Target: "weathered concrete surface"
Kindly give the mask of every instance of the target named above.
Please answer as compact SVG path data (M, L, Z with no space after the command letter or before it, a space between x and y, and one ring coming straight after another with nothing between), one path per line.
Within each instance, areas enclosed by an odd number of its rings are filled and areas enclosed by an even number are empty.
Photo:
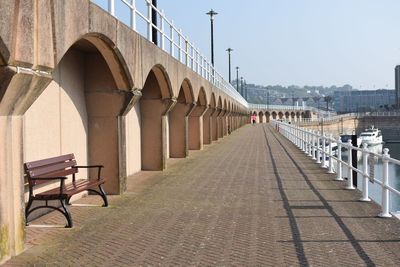
M400 222L396 219L381 219L376 217L380 210L376 204L357 201L360 196L359 192L344 190L344 184L333 181L334 177L328 174L290 143L266 125L250 125L200 152L194 153L190 157L177 162L164 172L144 172L129 178L127 195L111 197L111 208L73 206L71 210L75 225L74 229L28 228L28 250L8 262L4 266L58 265L101 266L198 266L202 265L223 266L233 265L238 266L398 266L400 259ZM33 223L42 224L64 224L64 220L57 215L51 214ZM78 201L82 203L101 203L100 199L92 197Z

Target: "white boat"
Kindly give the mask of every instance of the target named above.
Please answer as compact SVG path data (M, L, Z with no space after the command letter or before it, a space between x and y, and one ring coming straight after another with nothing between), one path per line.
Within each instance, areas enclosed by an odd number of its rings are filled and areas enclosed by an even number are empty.
M380 130L372 126L363 132L362 131L359 137L361 139L361 143L365 143L369 145L373 145L382 144L383 142L383 138Z

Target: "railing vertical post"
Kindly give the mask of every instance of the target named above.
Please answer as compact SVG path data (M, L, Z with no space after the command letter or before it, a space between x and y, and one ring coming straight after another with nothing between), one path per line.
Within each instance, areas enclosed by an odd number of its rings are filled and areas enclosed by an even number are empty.
M317 159L316 163L319 164L321 163L321 157L320 142L320 133L318 130L317 133L316 143L317 151Z
M164 21L164 17L165 15L164 10L161 10L160 13L161 13L160 18L160 22L161 38L161 49L165 51L165 36Z
M352 160L352 143L350 138L347 143L348 147L348 169L347 180L347 184L346 189L350 190L354 190L355 189L353 185L353 177Z
M179 51L179 60L182 64L183 57L182 52L182 29L180 29L178 35Z
M174 50L175 52L174 36L174 30L173 21L171 21L170 28L170 41L171 39L170 44L171 42L170 49L170 53L173 58L175 53Z
M389 150L388 148L384 148L382 158L383 167L382 165L383 172L382 183L382 212L377 216L385 218L392 217L392 216L389 211L389 189L387 188L389 185L389 175L388 168L390 155L388 154Z
M131 26L134 31L136 31L136 0L133 0L132 2L131 17Z
M342 172L342 143L341 138L340 136L337 140L338 147L337 157L337 175L336 180L339 181L343 181Z
M322 151L322 161L321 166L322 168L326 168L327 167L326 164L326 137L325 132L322 136L322 143L321 147Z
M329 148L329 152L328 150L329 156L329 164L328 173L334 173L333 166L333 158L332 143L333 137L331 133L328 140Z
M312 159L315 160L316 160L316 131L314 130L312 130Z
M308 137L308 148L309 146L308 152L308 156L311 157L312 157L312 153L313 139L312 131L310 129L308 132L309 139Z
M305 139L304 144L305 148L304 150L305 154L309 155L308 154L308 150L309 152L308 147L309 149L308 143L309 145L308 141L309 143L309 137L307 129L304 129L304 134L305 138L303 139Z
M185 65L188 66L189 66L189 43L187 37L185 39L185 63L186 61Z
M368 185L369 181L368 177L368 162L369 154L367 148L368 145L365 143L362 144L363 148L362 152L363 170L363 179L362 198L361 197L360 201L370 201L370 199L368 195Z
M152 5L150 1L148 0L146 0L147 4L147 25L147 37L150 42L154 41L153 40L152 31Z
M113 16L115 16L115 0L108 0L108 12Z

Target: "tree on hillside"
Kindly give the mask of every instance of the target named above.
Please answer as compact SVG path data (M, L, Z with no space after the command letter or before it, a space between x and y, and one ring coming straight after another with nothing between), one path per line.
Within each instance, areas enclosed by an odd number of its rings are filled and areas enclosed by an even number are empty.
M332 96L326 96L325 95L324 100L326 103L326 110L329 111L329 103L333 101L333 100Z

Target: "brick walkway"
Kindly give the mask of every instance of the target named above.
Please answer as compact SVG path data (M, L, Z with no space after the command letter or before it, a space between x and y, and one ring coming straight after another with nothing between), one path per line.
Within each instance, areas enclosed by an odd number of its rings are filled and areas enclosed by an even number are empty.
M119 266L191 266L195 265L218 266L379 266L400 266L400 221L393 219L381 219L376 217L380 209L376 204L358 202L359 192L343 190L344 184L333 181L334 176L327 174L295 147L266 125L247 126L200 152L194 153L187 159L177 161L165 172L144 172L130 178L128 192L122 196L110 197L111 207L107 208L89 206L85 207L73 206L71 210L75 225L73 229L28 227L27 251L5 264L5 266ZM33 224L64 224L63 218L53 213L36 220ZM78 201L78 203L102 203L93 196Z

